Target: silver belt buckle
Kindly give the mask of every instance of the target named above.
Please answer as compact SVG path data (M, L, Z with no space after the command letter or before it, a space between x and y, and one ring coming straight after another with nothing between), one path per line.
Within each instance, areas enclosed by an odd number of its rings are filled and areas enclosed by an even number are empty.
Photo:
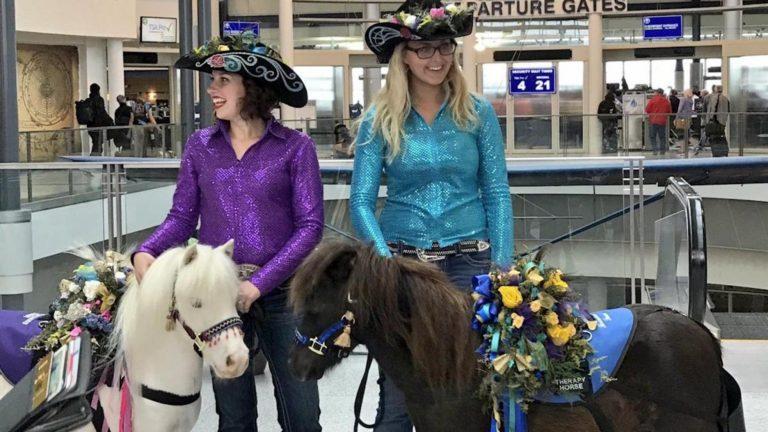
M445 259L445 256L437 255L433 255L426 253L423 249L419 249L417 248L416 250L416 254L418 259L423 262L432 262L441 260Z
M478 252L481 252L486 250L490 248L490 246L489 242L488 242L480 240L476 242L478 243L477 244Z

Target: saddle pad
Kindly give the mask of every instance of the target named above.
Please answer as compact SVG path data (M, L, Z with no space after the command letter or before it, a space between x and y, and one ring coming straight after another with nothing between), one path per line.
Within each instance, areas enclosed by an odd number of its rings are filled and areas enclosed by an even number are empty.
M635 328L635 320L634 313L628 308L617 308L591 313L597 322L597 329L592 332L591 344L595 352L587 358L592 372L589 377L590 381L586 386L588 394L594 395L605 385L605 376L614 377L621 364L629 342L632 338ZM565 392L557 394L546 391L536 396L536 401L555 404L570 404L584 401L581 392ZM581 383L574 383L574 386L581 388ZM588 390L591 382L591 392Z

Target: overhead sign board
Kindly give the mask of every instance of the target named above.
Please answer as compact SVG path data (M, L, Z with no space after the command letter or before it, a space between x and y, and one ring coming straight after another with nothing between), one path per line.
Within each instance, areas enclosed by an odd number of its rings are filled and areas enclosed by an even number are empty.
M259 36L260 27L259 22L235 21L223 21L222 36L234 36L239 35L247 31L251 31L257 36Z
M643 36L645 40L662 39L678 39L683 37L683 19L682 15L674 15L670 16L653 16L643 17Z
M155 17L140 17L140 42L146 42L169 43L177 43L177 22L176 18Z
M628 10L627 6L628 0L509 0L505 1L469 1L455 2L460 4L474 6L475 14L479 19L488 18L515 18L519 19L532 18L545 18L559 16L594 13L609 14L613 12L624 12Z
M513 68L509 69L509 92L511 95L522 94L552 94L557 93L557 87L556 72L555 68L549 67L547 68Z

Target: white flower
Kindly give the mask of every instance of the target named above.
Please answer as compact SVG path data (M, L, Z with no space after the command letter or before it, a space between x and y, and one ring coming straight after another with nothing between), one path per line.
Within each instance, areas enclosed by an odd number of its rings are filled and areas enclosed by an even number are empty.
M458 11L458 7L454 4L450 4L446 6L445 9L448 13L453 15L454 14Z
M53 319L56 321L60 321L63 317L63 316L62 312L58 311L55 311L53 315Z
M412 28L415 26L416 22L416 16L412 15L408 15L404 22L404 23L407 27Z
M95 299L98 293L99 288L101 284L101 281L86 281L84 286L83 291L86 297L86 300L91 301Z
M63 299L68 299L70 293L68 291L60 293L60 298Z
M80 288L79 284L70 281L68 289L70 293L71 293L75 294L79 292L81 288Z
M71 304L70 304L67 312L64 316L65 319L73 322L78 321L86 316L89 312L84 306L81 302L76 302Z

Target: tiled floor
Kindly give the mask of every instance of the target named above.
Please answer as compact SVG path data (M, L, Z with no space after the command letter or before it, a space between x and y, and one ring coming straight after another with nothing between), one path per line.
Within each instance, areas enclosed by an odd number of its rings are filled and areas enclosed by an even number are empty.
M759 432L765 430L768 423L768 364L765 360L768 356L768 341L727 340L722 342L724 362L727 370L736 378L742 389L745 416L748 432ZM321 407L321 422L325 431L336 432L352 431L354 398L365 364L365 355L350 357L334 370L328 373L319 383ZM257 391L260 396L259 414L259 432L280 432L276 419L276 411L272 394L271 381L268 374L256 378ZM216 429L217 420L209 378L204 384L202 413L194 432L212 431ZM377 400L376 369L374 364L368 383L363 410L363 420L369 422L373 420Z

